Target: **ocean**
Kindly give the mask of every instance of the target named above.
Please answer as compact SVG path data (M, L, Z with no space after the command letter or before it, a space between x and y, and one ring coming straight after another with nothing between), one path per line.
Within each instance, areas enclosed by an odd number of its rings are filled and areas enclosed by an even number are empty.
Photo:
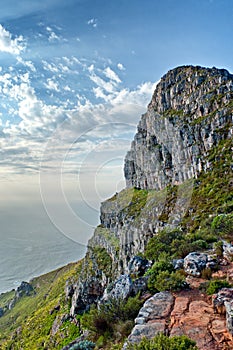
M28 281L32 278L50 271L71 262L80 260L85 254L86 248L85 244L81 244L71 239L59 231L50 220L41 203L31 204L13 203L15 205L0 207L0 255L1 259L0 268L0 293L16 288L23 281ZM86 243L93 233L93 228L83 226L74 228L78 233L85 234ZM98 216L93 218L93 225L98 224Z

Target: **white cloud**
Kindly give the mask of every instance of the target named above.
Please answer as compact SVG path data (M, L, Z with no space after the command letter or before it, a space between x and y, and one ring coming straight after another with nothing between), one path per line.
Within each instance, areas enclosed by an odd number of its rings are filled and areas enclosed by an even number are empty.
M123 103L132 104L146 106L150 100L153 93L158 82L154 83L150 82L146 82L136 87L138 88L134 90L124 89L120 90L118 94L114 97L112 98L111 103L114 105L125 104Z
M125 68L122 63L118 63L117 65L118 69L122 71L126 69Z
M20 172L37 172L42 151L45 144L49 139L54 139L55 145L50 153L46 154L46 166L57 171L57 160L61 153L66 158L66 152L75 141L75 148L72 154L74 166L66 171L73 173L77 172L77 161L82 159L96 144L96 140L101 139L103 140L110 135L117 138L128 131L126 124L136 125L141 113L145 111L146 105L150 100L154 87L153 83L147 82L137 87L134 91L124 88L120 88L120 77L108 66L103 70L96 68L97 64L79 60L74 57L62 57L61 60L56 59L52 62L43 61L43 68L52 74L48 74L44 83L48 89L56 91L66 91L68 96L65 102L61 98L60 105L50 104L39 97L31 79L32 72L23 74L13 72L0 75L0 90L2 87L2 93L12 101L12 111L10 115L18 115L22 121L17 120L13 124L12 118L4 127L3 132L8 135L5 139L0 137L2 143L3 157L6 166L14 172L18 168ZM93 104L85 96L83 90L82 95L72 90L73 84L58 85L57 80L58 74L73 72L77 64L83 68L83 72L89 76L93 86L87 92L93 92L96 97L102 99L101 103ZM122 123L122 128L114 131L111 123ZM76 104L68 94L72 92L76 94L78 100ZM106 128L101 130L100 126L109 125L109 132ZM18 149L17 158L15 149ZM72 102L68 103L70 97ZM23 64L23 60L18 61ZM93 130L92 134L88 130ZM59 83L63 82L63 78Z
M47 78L47 83L43 85L45 85L47 89L52 90L56 90L54 91L58 92L60 91L58 83L53 80L54 79L49 78L48 80Z
M88 20L87 23L87 24L93 26L91 27L96 28L98 24L98 20L96 18L92 18Z
M0 24L0 52L6 52L14 55L18 55L24 50L25 46L25 42L23 36L21 35L13 39L12 36L12 34L8 31Z
M109 93L113 93L115 89L115 83L111 81L112 82L107 82L100 77L95 74L91 74L90 77L90 78L95 84L101 88L102 88L108 92Z
M94 72L94 64L91 64L88 68L88 70L90 73Z
M63 90L66 91L70 92L71 90L71 88L67 85L63 87Z
M109 67L108 67L103 71L105 72L103 72L105 76L111 80L115 81L117 83L121 83L121 81L117 74Z
M44 70L49 71L55 73L59 72L59 70L56 64L52 63L50 63L46 61L43 60L42 62L43 64L43 68Z
M51 42L52 41L57 41L55 40L59 41L61 38L56 34L54 33L56 32L51 32L49 38L47 39Z
M105 102L109 102L111 98L111 96L106 95L103 90L102 88L98 87L94 88L93 87L93 91L96 98L102 98Z
M62 37L61 37L55 33L53 29L50 27L46 27L47 32L49 33L49 37L48 38L49 42L58 41L62 40Z
M36 72L36 69L32 61L27 60L23 60L22 57L18 56L17 59L18 62L26 67L28 67L32 72Z

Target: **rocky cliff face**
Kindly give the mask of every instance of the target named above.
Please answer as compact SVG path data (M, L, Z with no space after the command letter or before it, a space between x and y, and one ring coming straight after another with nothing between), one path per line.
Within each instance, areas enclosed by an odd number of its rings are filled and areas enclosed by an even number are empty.
M149 239L160 230L166 226L173 228L179 226L187 210L191 216L194 211L194 204L190 205L193 187L193 181L188 179L198 178L200 174L212 171L214 159L212 151L218 149L219 158L224 151L218 147L224 139L231 143L233 131L232 123L233 99L233 76L226 71L214 68L210 69L198 67L186 66L169 71L161 80L157 86L147 111L142 117L135 137L130 150L126 156L124 168L127 188L101 204L101 225L96 228L94 235L89 242L87 254L83 264L83 273L73 288L71 314L82 311L93 302L100 300L112 282L123 274L129 274L130 261L139 253L143 252ZM135 286L131 286L133 291Z
M139 124L137 133L132 144L131 149L126 156L124 169L127 187L135 187L147 189L156 189L160 190L170 184L179 184L190 178L197 177L202 170L206 171L210 166L205 157L210 149L219 143L221 139L230 136L231 130L225 127L232 121L233 76L225 70L214 68L210 69L188 66L177 68L168 72L158 83L147 112L143 115Z

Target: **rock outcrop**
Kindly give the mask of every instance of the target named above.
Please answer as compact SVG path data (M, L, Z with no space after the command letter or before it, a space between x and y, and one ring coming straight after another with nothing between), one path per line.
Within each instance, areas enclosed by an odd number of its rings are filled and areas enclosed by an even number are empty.
M143 337L152 338L157 334L161 332L170 336L179 335L186 335L195 341L199 349L208 350L220 350L233 348L232 332L229 332L229 325L233 319L225 318L224 313L220 313L216 312L216 301L213 306L210 298L207 298L197 290L191 290L182 292L178 294L174 294L167 292L158 293L146 301L139 312L138 316L135 320L135 325L128 339L129 343L138 343ZM218 303L224 302L227 309L230 292L232 297L232 291L227 293L225 289L225 296L219 292L218 299ZM127 344L126 342L123 349L127 349Z
M171 293L167 292L162 292L156 294L145 302L138 315L135 321L135 326L132 331L129 337L129 341L133 343L137 342L144 337L153 338L156 334L161 333L166 333L168 326L167 322L170 314L173 307L174 301L175 300ZM125 344L124 349L128 348Z
M27 282L23 281L22 281L19 287L16 289L14 297L9 303L7 306L7 309L11 310L14 307L18 300L25 296L29 296L35 294L35 292L31 284Z
M223 288L214 296L213 300L213 304L216 311L217 312L221 314L226 314L226 325L229 332L233 337L233 289Z
M184 271L189 275L200 277L202 271L206 268L214 269L217 265L217 259L209 255L204 253L193 252L189 254L184 258L184 263L183 268L184 266Z

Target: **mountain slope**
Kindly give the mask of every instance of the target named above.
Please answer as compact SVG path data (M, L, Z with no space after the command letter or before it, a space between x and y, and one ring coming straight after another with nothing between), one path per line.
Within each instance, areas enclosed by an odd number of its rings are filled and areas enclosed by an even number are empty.
M87 252L78 271L62 275L61 283L55 289L57 293L51 295L51 307L41 300L38 309L35 303L32 312L12 324L12 330L20 326L13 339L5 341L5 349L17 349L19 342L25 341L24 349L41 348L60 348L69 340L73 340L79 333L72 328L76 319L84 312L88 312L90 306L113 298L126 300L130 296L135 296L138 292L145 298L152 293L167 289L171 290L185 286L184 279L189 274L187 270L175 271L171 261L185 257L191 252L198 251L216 255L219 262L223 258L222 240L230 242L232 238L233 178L232 174L233 126L233 76L224 69L183 66L169 71L159 82L146 112L142 117L130 150L126 155L124 168L127 187L103 203L100 209L101 223L96 229L88 244ZM92 338L107 349L113 348L112 342L120 342L130 331L123 331L118 315L116 315L116 323L109 334L92 334ZM208 280L214 278L214 272L207 268L199 271L207 284L203 291L205 296ZM82 325L93 330L93 320L99 312L95 309L88 314L89 321ZM7 329L7 325L17 305L0 320L0 324ZM49 321L45 324L33 323L39 314ZM211 339L212 345L218 349L222 349L215 338ZM25 305L36 296L30 296L20 302ZM65 281L69 276L72 280L67 287ZM226 270L222 275L225 282L227 274ZM50 313L59 304L60 309ZM9 334L9 329L5 334L6 339ZM40 338L40 343L32 341ZM69 330L64 333L64 326ZM105 341L99 341L98 336ZM28 324L36 325L31 328Z

